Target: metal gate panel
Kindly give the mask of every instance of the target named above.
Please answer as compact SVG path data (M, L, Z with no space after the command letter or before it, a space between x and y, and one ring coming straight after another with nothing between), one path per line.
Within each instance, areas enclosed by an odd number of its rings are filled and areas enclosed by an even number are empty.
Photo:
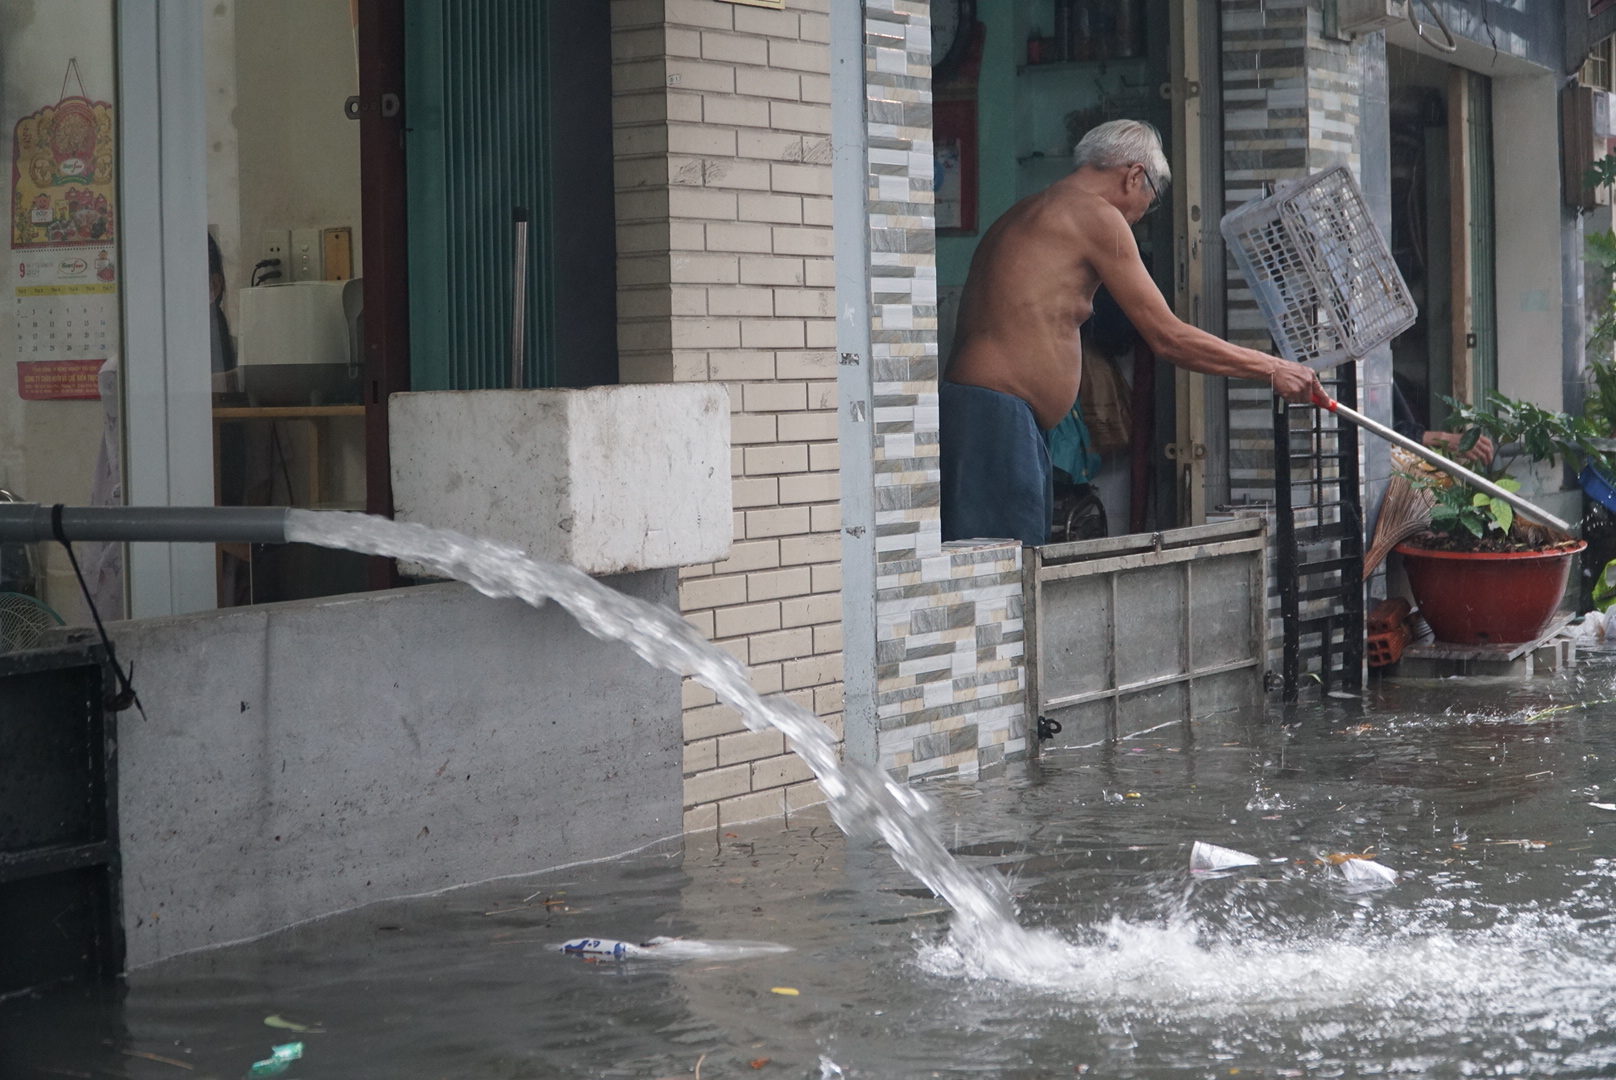
M1046 586L1047 606L1061 624L1058 631L1046 637L1044 684L1053 698L1094 693L1114 685L1115 677L1110 667L1113 613L1112 581L1102 575L1051 582ZM1081 613L1081 618L1062 617Z
M1027 644L1028 698L1033 731L1040 716L1059 722L1063 730L1050 741L1050 748L1078 746L1259 703L1266 656L1266 520L1245 518L1204 526L1028 549L1023 571Z
M1182 613L1188 608L1189 562L1118 571L1115 575L1115 591L1119 613L1115 638L1115 669L1118 687L1148 684L1186 671L1188 648ZM1082 612L1066 612L1067 619L1082 619ZM1058 622L1050 625L1059 633Z

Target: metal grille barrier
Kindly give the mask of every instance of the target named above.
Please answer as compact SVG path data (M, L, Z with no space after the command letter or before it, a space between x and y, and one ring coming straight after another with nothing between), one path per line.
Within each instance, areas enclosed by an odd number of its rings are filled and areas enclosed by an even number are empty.
M1307 406L1292 406L1275 396L1276 573L1280 594L1284 641L1282 669L1284 700L1296 701L1303 679L1317 677L1322 692L1361 690L1364 643L1362 573L1364 546L1359 477L1359 440L1357 428L1328 411ZM1346 402L1357 402L1356 365L1348 362L1334 369L1334 377L1321 380L1333 397Z
M1023 563L1029 705L1034 723L1044 717L1062 727L1046 748L1071 748L1114 739L1175 722L1180 723L1259 702L1267 652L1266 583L1267 524L1262 518L1243 519L1168 531L1029 548Z

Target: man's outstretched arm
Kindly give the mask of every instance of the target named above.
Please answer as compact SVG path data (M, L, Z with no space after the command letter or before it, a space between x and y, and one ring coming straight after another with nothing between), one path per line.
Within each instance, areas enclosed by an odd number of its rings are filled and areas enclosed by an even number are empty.
M1227 342L1177 318L1143 264L1133 234L1120 213L1105 215L1106 238L1096 238L1093 261L1103 283L1156 356L1177 366L1199 372L1268 382L1277 394L1294 403L1307 403L1324 393L1315 372L1304 366Z

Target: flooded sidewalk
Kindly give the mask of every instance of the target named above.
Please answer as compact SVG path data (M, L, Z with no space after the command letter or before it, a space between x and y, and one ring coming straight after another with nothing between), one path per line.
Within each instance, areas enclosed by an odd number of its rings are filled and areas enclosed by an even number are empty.
M1025 927L1052 930L1065 943L1059 965L1031 955L1017 980L956 945L947 908L894 864L880 843L846 838L820 813L614 861L350 912L245 944L138 969L107 993L67 989L0 1002L0 1076L238 1077L291 1038L305 1045L287 1077L672 1077L778 1075L863 1077L1605 1075L1616 1065L1616 808L1616 672L1597 663L1546 681L1382 685L1365 700L1214 720L1046 758L995 781L926 787L941 840L966 862L1008 885ZM670 936L714 944L616 960L561 954L554 946L585 935L639 943ZM1258 864L1211 874L1188 869L1196 840L1250 853ZM1394 884L1354 885L1339 869L1342 855L1368 855L1398 873ZM789 946L785 953L718 947L734 940Z

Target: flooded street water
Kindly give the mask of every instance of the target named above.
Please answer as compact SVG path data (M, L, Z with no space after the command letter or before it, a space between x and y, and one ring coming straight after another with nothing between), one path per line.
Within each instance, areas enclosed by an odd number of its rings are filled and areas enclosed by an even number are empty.
M1009 884L1025 926L1050 929L1070 944L987 973L976 953L955 947L949 913L873 840L845 840L822 812L615 861L350 912L242 946L185 957L135 972L111 995L68 990L0 1002L0 1076L238 1077L289 1039L306 1047L287 1078L660 1077L704 1077L836 1075L822 1057L850 1076L1599 1076L1616 1071L1616 812L1589 804L1616 803L1616 703L1542 714L1546 708L1616 698L1616 676L1602 666L1553 681L1385 686L1369 699L1178 727L1054 758L983 783L930 786L939 836L950 849ZM716 943L693 954L594 963L551 947L582 935L641 942L666 935ZM1324 856L1368 852L1403 876L1388 888L1352 888ZM1189 848L1196 839L1247 851L1263 863L1220 875L1189 872ZM736 940L789 945L791 952L761 955L716 944ZM264 1024L270 1015L319 1028L302 1034Z

